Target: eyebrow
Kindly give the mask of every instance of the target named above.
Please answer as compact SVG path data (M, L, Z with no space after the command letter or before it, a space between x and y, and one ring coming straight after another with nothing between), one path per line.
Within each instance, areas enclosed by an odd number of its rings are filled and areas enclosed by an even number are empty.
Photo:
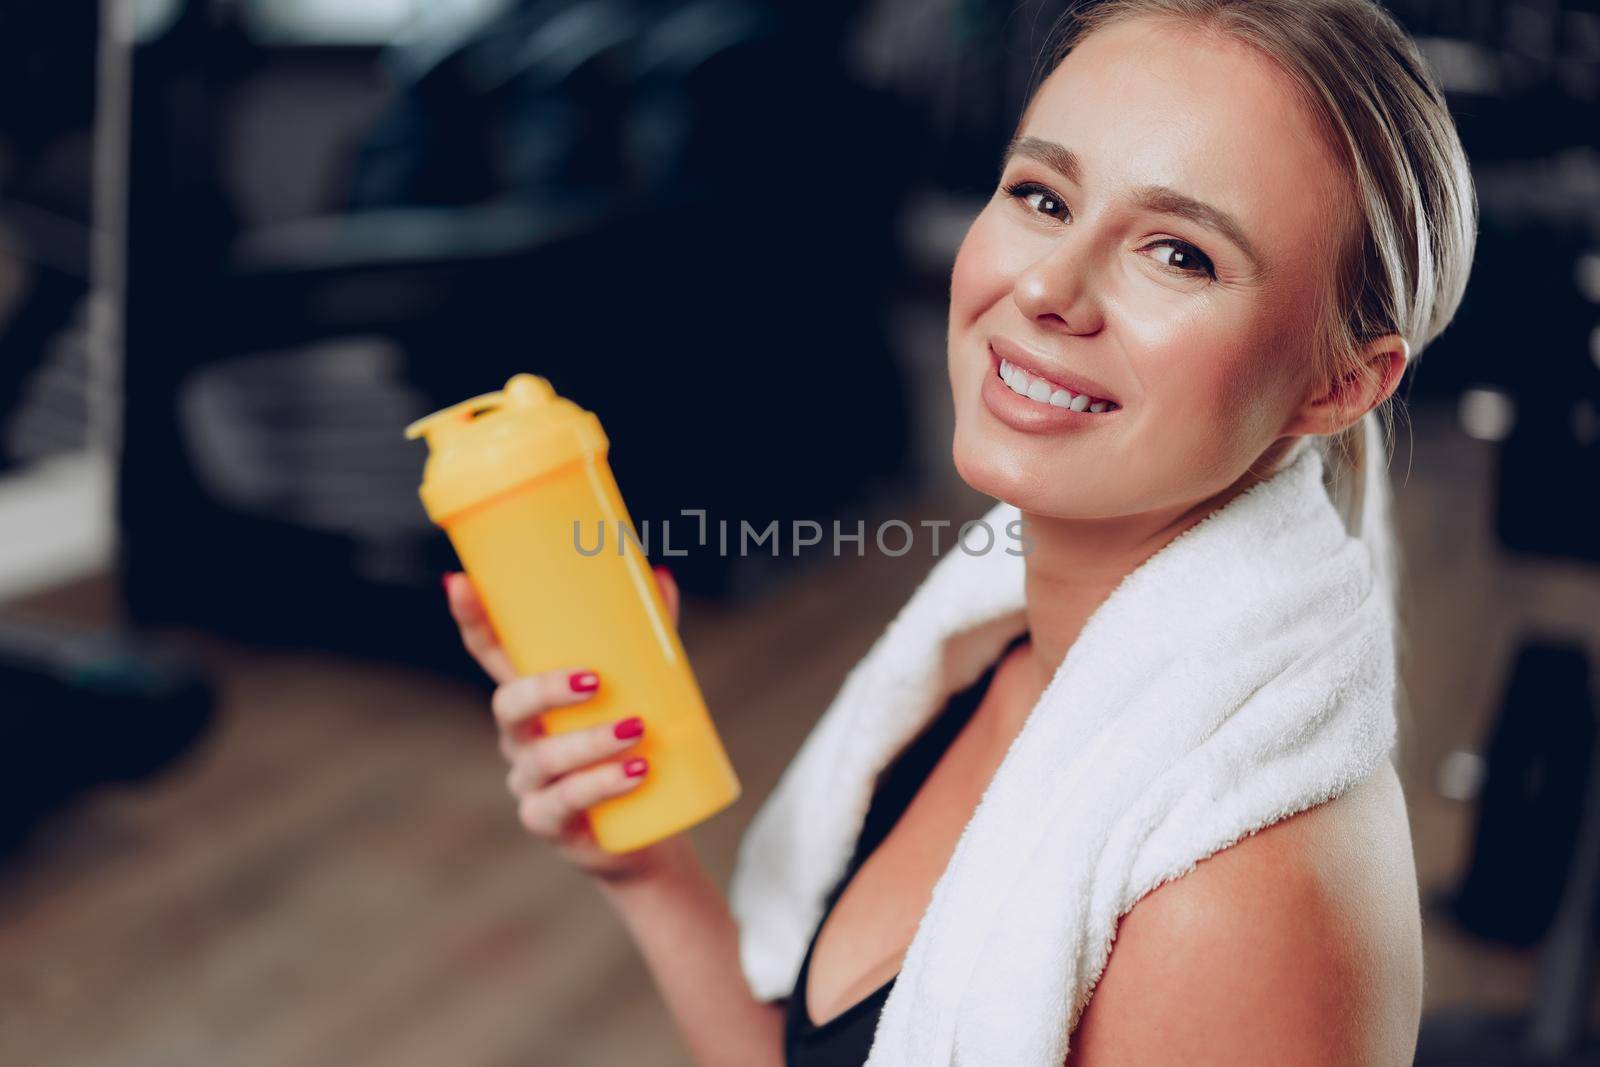
M1259 273L1263 268L1260 257L1235 218L1226 212L1165 186L1149 185L1134 190L1132 199L1137 206L1155 212L1184 218L1219 233L1242 250ZM1077 154L1059 143L1030 136L1013 137L1006 149L1002 161L1002 170L1015 157L1031 158L1046 165L1077 185L1082 183L1083 165Z

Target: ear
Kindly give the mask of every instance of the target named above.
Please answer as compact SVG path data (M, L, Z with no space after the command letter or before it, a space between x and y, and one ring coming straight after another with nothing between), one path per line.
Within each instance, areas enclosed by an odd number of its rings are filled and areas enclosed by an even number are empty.
M1340 432L1386 400L1398 387L1410 357L1409 344L1399 334L1389 333L1365 342L1360 349L1360 369L1349 371L1338 382L1317 381L1304 402L1292 415L1284 435L1330 435Z

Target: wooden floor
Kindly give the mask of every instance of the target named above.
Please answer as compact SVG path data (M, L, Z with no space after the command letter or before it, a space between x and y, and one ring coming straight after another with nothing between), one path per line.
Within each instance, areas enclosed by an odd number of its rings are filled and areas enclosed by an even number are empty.
M224 698L219 723L200 751L153 786L101 791L53 821L0 880L0 1063L36 1065L549 1065L553 1067L681 1066L690 1061L628 938L587 882L548 856L518 828L480 692L417 670L309 652L264 651L185 632L218 674ZM1455 433L1447 414L1422 412L1395 465L1402 533L1412 561L1407 605L1413 645L1406 667L1415 718L1402 756L1423 883L1450 885L1460 865L1470 812L1431 789L1439 756L1482 735L1519 634L1531 626L1572 633L1594 645L1595 577L1578 570L1505 563L1493 551L1487 490L1492 450ZM751 609L685 604L684 638L745 790L738 805L693 832L701 853L724 885L742 829L846 674L932 562L914 554L833 560ZM1474 944L1431 915L1426 919L1429 1007L1468 1003L1510 1008L1525 1002L1532 968L1529 953ZM105 580L53 591L12 607L77 619L115 618ZM923 502L959 519L982 512L982 498L941 492Z

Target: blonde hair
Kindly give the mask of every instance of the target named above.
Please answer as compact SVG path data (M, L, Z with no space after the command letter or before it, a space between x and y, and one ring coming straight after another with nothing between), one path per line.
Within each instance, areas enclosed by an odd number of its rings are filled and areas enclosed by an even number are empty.
M1092 31L1134 18L1159 18L1251 45L1286 74L1351 180L1353 211L1342 209L1331 238L1343 242L1333 250L1334 274L1310 345L1316 382L1335 383L1353 374L1369 376L1373 369L1357 357L1362 343L1393 332L1408 343L1412 363L1453 319L1464 294L1476 244L1479 207L1467 159L1442 91L1413 41L1382 7L1371 0L1080 0L1066 9L1051 33L1056 40L1032 89ZM1399 620L1401 563L1392 525L1387 449L1393 437L1395 399L1391 397L1335 435L1310 439L1326 459L1330 494L1349 531L1368 545L1376 573ZM1302 441L1281 461L1286 463L1306 445Z

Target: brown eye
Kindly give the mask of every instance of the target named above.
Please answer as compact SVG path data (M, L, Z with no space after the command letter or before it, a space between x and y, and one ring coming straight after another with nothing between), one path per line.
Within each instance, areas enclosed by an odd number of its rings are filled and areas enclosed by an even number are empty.
M1065 209L1063 205L1048 193L1032 193L1025 198L1035 210L1054 217Z
M1215 269L1207 257L1197 249L1185 242L1174 240L1162 240L1147 247L1169 249L1171 254L1162 265L1175 273L1194 276L1215 277Z
M1024 202L1033 211L1055 219L1066 213L1066 206L1056 195L1048 189L1035 183L1019 182L1005 187L1006 194Z

